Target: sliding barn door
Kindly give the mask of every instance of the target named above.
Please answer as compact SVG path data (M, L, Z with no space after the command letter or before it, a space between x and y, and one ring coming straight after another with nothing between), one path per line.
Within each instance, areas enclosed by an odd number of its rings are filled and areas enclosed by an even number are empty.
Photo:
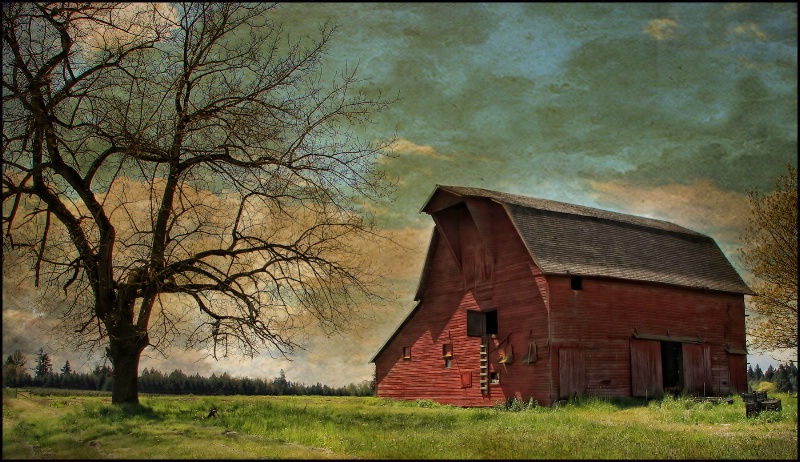
M712 391L710 350L709 345L688 343L683 343L683 361L684 369L683 373L684 379L684 392L696 395L707 396L711 395Z
M746 361L746 355L734 354L728 354L729 372L729 393L734 394L744 393L748 391Z
M559 398L569 398L578 395L583 395L585 390L585 362L583 350L575 348L559 348L559 378L560 382L559 391L560 389Z
M632 338L630 346L631 354L631 386L632 396L637 397L650 397L663 394L663 382L661 352L661 343L658 341Z

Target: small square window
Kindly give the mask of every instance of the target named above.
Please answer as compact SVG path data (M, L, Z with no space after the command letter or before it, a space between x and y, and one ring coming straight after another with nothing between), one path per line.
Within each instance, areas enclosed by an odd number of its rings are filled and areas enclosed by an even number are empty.
M403 347L403 359L411 359L411 351L410 353L411 348L410 346L407 346Z
M500 373L498 372L492 371L494 372L490 372L490 383L493 384L499 384L500 382Z
M450 358L445 358L445 368L451 368L452 366L452 359Z
M582 277L580 276L572 276L571 279L571 286L572 290L582 290Z
M453 354L453 351L452 344L443 344L442 355L445 358L452 358Z

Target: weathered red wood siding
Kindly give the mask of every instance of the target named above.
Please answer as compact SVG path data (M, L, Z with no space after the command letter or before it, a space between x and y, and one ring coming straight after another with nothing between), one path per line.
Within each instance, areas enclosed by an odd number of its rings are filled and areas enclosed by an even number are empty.
M561 347L559 350L559 382L560 386L559 393L559 398L567 398L584 395L586 391L585 356L585 351L579 348Z
M725 348L745 349L744 299L740 295L605 278L584 277L582 290L572 290L569 276L544 276L533 261L502 206L487 200L467 199L463 204L443 195L445 208L432 213L442 237L434 248L427 279L421 290L421 306L375 359L377 396L404 399L428 399L461 406L484 406L514 397L526 400L532 397L545 406L562 396L577 394L608 396L632 396L632 360L633 330L645 334L678 337L700 337L704 346L703 361L690 380L706 383L706 394L722 395L746 391L746 373L739 360ZM480 393L480 338L466 336L466 310L498 311L498 334L489 340L489 369L500 373L500 384L490 384L488 394ZM498 345L507 339L514 352L511 364L500 364ZM447 342L453 345L452 367L446 369L441 347ZM534 364L525 364L521 360L535 342L538 358ZM641 377L637 386L658 388L660 377ZM472 386L462 387L462 374L469 374ZM411 359L402 359L403 347L411 347ZM705 376L708 363L711 371Z
M557 356L561 348L582 349L585 353L585 389L587 395L616 396L632 396L631 357L631 342L634 330L645 334L693 338L699 335L708 353L703 353L703 360L710 363L710 376L702 375L697 366L692 366L691 385L701 391L706 382L706 394L722 395L736 392L740 382L731 385L730 374L740 375L739 371L729 371L729 354L726 350L727 343L743 350L745 341L744 326L744 303L742 295L699 290L664 285L625 281L606 278L584 278L582 290L572 290L569 276L550 276L548 280L551 300L550 313L553 355ZM559 365L553 364L553 385L551 396L561 396Z
M726 351L721 351L717 348L712 348L712 380L717 377L719 393L723 395L744 393L748 391L746 364L746 354L731 354ZM745 306L743 296L737 296L731 295L725 303L726 309L726 317L717 321L723 323L725 328L725 346L741 352L745 352L746 344ZM724 364L728 364L727 373L728 381L724 380L725 374Z
M728 356L729 384L728 390L723 389L722 394L734 394L743 393L748 391L746 363L746 355L736 354L732 354Z
M703 396L709 396L712 389L711 369L710 358L710 350L708 344L697 344L683 343L683 371L684 379L683 390L688 393Z
M632 338L630 347L631 353L631 374L632 388L631 392L633 397L650 397L657 396L663 393L663 376L662 371L660 342L649 340L643 340Z
M550 367L548 354L547 311L543 296L544 288L537 284L535 275L539 273L502 207L487 201L470 201L457 218L452 212L438 217L439 226L458 226L458 230L450 229L436 247L430 271L431 279L422 296L422 305L376 359L377 396L404 399L430 399L441 403L465 406L485 406L514 397L525 400L532 397L542 404L549 404L550 381L548 373ZM498 311L498 334L489 340L489 371L500 373L500 384L489 384L488 393L482 394L480 388L480 338L466 336L466 310ZM443 343L453 343L452 369L445 368L442 352ZM500 364L498 345L506 349L509 343L514 355L510 364ZM528 364L521 361L534 342L538 353L536 363ZM472 387L462 388L461 375L470 372ZM447 246L446 238L459 242L460 250L453 253ZM403 346L411 346L411 360L401 359ZM469 266L467 272L456 262L457 255Z

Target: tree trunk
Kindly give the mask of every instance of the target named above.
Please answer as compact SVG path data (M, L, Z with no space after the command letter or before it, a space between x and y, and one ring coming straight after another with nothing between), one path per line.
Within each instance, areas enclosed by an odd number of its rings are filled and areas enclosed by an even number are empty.
M142 337L136 338L121 338L110 336L109 341L108 355L113 365L112 404L138 404L138 370L141 354L147 345L147 341L142 341Z

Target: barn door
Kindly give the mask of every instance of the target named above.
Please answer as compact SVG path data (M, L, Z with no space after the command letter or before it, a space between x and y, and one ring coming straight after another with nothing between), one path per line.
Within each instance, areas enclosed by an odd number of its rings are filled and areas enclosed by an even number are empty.
M567 398L584 394L585 388L585 367L584 352L576 348L559 348L559 368L560 388L559 398Z
M630 346L631 352L631 395L635 397L650 397L663 394L663 384L661 348L661 342L657 341L632 338Z
M746 355L734 354L728 354L729 376L729 393L734 394L744 393L748 391L746 361Z
M709 346L703 344L683 343L684 386L684 392L696 395L707 396L711 394L712 390L710 350Z

